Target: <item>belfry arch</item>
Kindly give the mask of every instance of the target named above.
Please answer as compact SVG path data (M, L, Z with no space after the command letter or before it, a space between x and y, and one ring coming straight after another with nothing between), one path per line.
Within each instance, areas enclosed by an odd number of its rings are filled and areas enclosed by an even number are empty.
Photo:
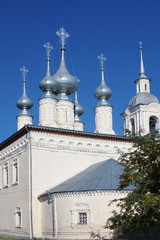
M131 127L131 131L134 136L135 134L135 122L134 118L132 118L130 119Z
M154 130L158 130L159 127L157 126L159 125L158 122L159 122L157 117L155 116L150 116L149 121L149 131L150 133L156 131Z

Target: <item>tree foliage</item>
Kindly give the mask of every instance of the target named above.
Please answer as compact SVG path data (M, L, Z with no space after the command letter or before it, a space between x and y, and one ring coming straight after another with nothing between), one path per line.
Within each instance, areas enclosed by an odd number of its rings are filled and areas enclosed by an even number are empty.
M134 190L129 193L125 198L117 200L117 204L119 211L114 211L113 216L108 219L106 227L113 229L118 229L124 233L133 232L137 232L146 233L152 229L156 231L160 230L160 136L157 134L153 135L149 135L136 137L133 138L133 148L130 152L126 153L121 153L120 159L120 163L124 166L124 171L120 178L120 183L119 190L124 190L128 186L133 186Z

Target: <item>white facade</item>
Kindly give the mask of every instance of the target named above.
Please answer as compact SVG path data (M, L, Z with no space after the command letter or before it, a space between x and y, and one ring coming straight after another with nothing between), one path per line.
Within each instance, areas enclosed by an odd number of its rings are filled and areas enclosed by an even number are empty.
M74 238L79 239L103 238L107 239L111 239L113 235L112 231L104 228L105 222L106 224L106 219L112 215L112 212L115 208L115 203L110 206L109 207L109 203L116 198L125 197L127 193L123 193L119 194L115 191L101 191L97 192L74 193L66 194L56 194L50 197L50 200L47 196L41 198L40 200L42 204L42 235L49 238L53 237L63 239L70 239ZM83 225L83 221L87 223ZM82 218L85 217L85 219Z
M38 127L25 127L18 132L6 142L1 145L1 154L0 158L1 168L1 179L0 202L2 207L0 217L0 233L9 236L36 237L70 238L77 239L90 238L91 234L95 233L102 234L110 234L102 227L105 223L108 215L111 210L106 203L118 195L116 191L85 194L72 196L56 196L56 214L55 218L56 224L54 226L56 229L55 237L53 232L53 222L50 217L52 214L52 206L42 198L37 198L42 194L49 189L61 183L77 174L92 165L110 158L118 159L118 148L124 151L131 147L131 143L126 139L122 137L110 137L106 135L100 137L98 134L88 134L65 130L61 130L57 131L52 128ZM93 213L90 216L90 224L81 228L73 227L74 224L71 213L78 204L88 206L88 211ZM4 184L5 171L4 168L8 165L8 184ZM95 217L95 213L101 215L100 221ZM108 209L105 215L102 214L105 206ZM15 170L14 163L17 163L17 170ZM101 205L103 210L98 209ZM64 217L67 211L66 218Z

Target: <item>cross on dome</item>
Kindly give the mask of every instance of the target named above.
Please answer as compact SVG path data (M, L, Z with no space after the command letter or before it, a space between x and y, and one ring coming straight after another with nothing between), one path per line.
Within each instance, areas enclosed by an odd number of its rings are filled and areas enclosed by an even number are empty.
M141 41L139 42L140 48L141 50L142 48L142 42Z
M24 66L20 68L20 70L22 73L23 81L26 81L26 74L29 72L28 69Z
M106 56L105 58L104 54L100 54L98 57L99 61L100 59L100 64L102 70L104 67L104 63L106 60Z
M64 48L66 42L66 38L70 37L69 36L69 35L63 27L58 31L56 33L60 38L60 43L62 44L62 48Z
M49 42L43 45L46 50L47 57L50 58L50 53L53 49L53 47Z

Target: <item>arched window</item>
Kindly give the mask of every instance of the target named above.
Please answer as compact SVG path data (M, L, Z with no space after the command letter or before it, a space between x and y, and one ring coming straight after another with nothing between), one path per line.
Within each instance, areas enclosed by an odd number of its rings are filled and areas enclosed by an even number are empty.
M9 181L9 170L8 163L5 163L3 167L3 186L4 188L8 187Z
M131 118L130 122L131 120L131 131L134 136L135 132L135 122L133 118Z
M145 91L147 91L147 84L145 84Z
M22 226L22 215L20 207L17 207L15 211L15 227L17 228L21 228Z
M153 116L152 115L149 119L149 127L150 133L154 132L157 128L157 117Z
M18 182L18 164L17 159L14 159L12 165L12 185L19 183Z

